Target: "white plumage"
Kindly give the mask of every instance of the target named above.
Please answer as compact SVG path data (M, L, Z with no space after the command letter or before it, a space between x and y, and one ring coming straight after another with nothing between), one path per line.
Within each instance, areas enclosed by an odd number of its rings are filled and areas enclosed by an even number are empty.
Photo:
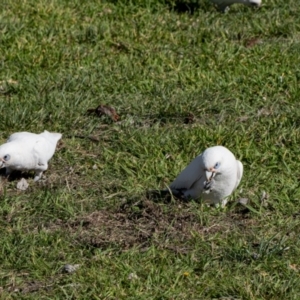
M26 132L20 132L12 134L8 139L6 143L0 146L0 168L6 168L6 174L9 175L14 170L26 171L33 170L35 171L35 182L41 178L43 171L48 170L48 162L54 154L57 143L63 135L59 133L51 133L45 130L43 133L37 134Z
M233 4L237 3L241 3L248 6L254 6L258 7L260 6L262 1L260 0L211 0L212 3L216 4L219 10L224 11L226 10L226 8Z
M171 184L170 188L174 195L178 195L179 194L185 198L189 198L196 199L201 198L206 202L212 204L217 204L222 203L223 207L227 202L227 198L237 187L242 179L243 171L243 166L241 162L237 160L231 151L222 146L215 146L205 150L205 151L194 159L178 176Z

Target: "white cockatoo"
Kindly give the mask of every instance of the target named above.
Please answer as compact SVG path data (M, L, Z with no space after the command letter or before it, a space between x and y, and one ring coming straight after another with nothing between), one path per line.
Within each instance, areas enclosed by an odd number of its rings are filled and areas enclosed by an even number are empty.
M227 7L228 7L233 4L238 3L244 4L248 6L260 7L262 1L260 0L212 0L210 1L216 5L217 5L218 9L222 11L225 11Z
M179 195L185 198L189 198L196 199L201 198L204 202L217 205L221 203L223 207L226 205L228 196L236 189L240 182L243 174L243 166L241 162L237 160L231 151L222 146L215 146L206 149L203 153L196 157L178 176L170 185L170 189L175 196Z
M35 172L34 182L41 178L43 171L47 170L48 166L48 162L54 154L57 143L63 135L59 133L51 133L45 130L43 133L37 134L26 132L18 132L11 135L8 139L6 143L0 146L0 168L6 168L6 175L8 175L14 170L18 170L25 171L34 170Z

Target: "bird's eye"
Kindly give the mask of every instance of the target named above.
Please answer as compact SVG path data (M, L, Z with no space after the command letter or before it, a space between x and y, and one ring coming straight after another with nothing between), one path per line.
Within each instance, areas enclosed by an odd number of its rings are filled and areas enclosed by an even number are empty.
M8 154L6 155L2 158L6 161L8 161L10 159L10 155Z
M214 169L218 169L220 167L220 163L218 162L217 162L214 167Z

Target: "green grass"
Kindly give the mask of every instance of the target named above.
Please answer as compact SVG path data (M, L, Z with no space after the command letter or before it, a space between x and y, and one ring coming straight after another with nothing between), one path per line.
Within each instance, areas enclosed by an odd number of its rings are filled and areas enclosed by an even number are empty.
M299 236L300 188L300 129L300 90L300 9L296 0L264 0L262 8L257 11L240 5L233 5L228 13L222 15L207 1L202 1L193 14L179 12L163 1L93 1L39 0L17 1L7 0L0 4L0 116L1 143L15 131L41 132L45 129L63 133L63 139L50 163L45 180L37 183L29 176L29 188L25 191L16 190L17 180L7 181L2 176L0 188L0 299L300 299L300 245ZM207 147L219 144L227 147L244 163L244 178L225 210L207 207L196 201L185 203L176 200L152 199L147 196L147 191L166 187L187 164ZM87 115L86 110L105 104L114 106L122 119L113 123L109 118ZM64 264L80 264L80 268L72 274L61 273ZM234 204L239 197L250 199L248 208ZM269 196L264 205L259 201L264 190ZM194 121L185 125L185 119L192 112Z

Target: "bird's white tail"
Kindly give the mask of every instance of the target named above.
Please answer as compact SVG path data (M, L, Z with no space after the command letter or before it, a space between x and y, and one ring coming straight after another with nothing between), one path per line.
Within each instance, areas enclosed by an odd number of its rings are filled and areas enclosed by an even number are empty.
M51 141L56 144L60 139L61 139L62 135L61 133L56 133L48 132L46 129L44 132L39 135L46 137L45 138Z

